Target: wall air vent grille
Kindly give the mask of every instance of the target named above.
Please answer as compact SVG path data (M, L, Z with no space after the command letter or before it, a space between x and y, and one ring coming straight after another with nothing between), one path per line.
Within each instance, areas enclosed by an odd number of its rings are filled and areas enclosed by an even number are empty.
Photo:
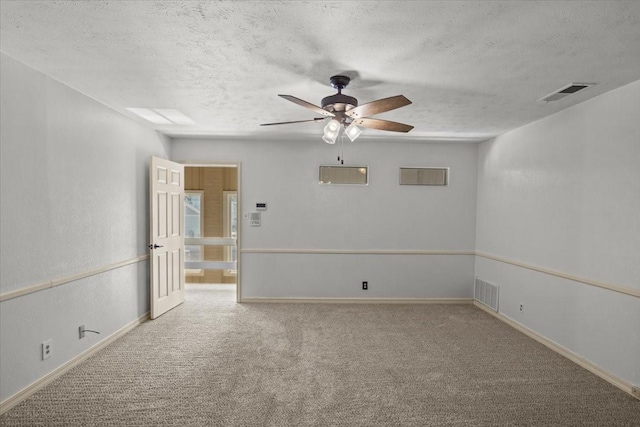
M559 100L594 85L593 83L572 83L564 87L551 93L540 99L538 101L550 102Z
M483 280L475 276L474 291L474 300L475 300L492 309L497 312L498 310L499 287Z

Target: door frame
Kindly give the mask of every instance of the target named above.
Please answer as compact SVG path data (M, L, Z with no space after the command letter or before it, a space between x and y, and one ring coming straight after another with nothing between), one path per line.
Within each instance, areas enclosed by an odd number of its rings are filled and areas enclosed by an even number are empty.
M241 250L242 222L242 218L241 214L242 210L242 183L241 162L227 162L205 161L171 160L182 165L186 168L189 167L201 167L224 168L236 168L237 174L237 209L236 213L237 219L237 235L236 246L237 250L236 277L236 302L241 304L241 265L242 261Z

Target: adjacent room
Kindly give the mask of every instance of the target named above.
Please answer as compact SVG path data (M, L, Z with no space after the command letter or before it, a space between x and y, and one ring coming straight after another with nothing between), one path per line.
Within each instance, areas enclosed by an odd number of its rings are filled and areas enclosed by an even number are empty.
M636 425L640 415L640 2L634 1L277 1L0 2L0 424L9 426L164 425L200 426Z
M185 166L184 171L184 195L185 283L218 284L236 285L237 270L235 263L237 259L237 248L235 244L237 237L237 168L220 166Z

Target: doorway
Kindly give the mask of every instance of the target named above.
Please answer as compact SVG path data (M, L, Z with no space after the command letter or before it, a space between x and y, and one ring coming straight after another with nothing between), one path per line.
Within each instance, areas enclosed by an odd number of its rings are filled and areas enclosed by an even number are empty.
M236 289L236 301L240 303L240 265L238 245L240 240L240 223L239 219L240 205L240 164L198 164L184 163L185 183L184 211L185 261L185 283L201 286L220 287L233 285Z

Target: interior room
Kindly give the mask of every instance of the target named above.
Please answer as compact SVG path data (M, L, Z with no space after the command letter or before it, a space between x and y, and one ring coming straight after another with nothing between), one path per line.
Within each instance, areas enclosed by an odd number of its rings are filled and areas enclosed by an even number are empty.
M460 1L177 2L3 1L0 7L0 425L14 425L634 425L640 411L640 1Z
M227 269L225 265L199 264L216 262L220 263L237 261L237 247L233 245L223 245L222 242L209 241L207 245L197 244L201 238L228 238L237 239L237 168L220 166L186 166L184 170L185 196L184 195L185 217L185 263L190 263L185 268L185 283L195 283L213 285L236 284L237 271L234 264Z

